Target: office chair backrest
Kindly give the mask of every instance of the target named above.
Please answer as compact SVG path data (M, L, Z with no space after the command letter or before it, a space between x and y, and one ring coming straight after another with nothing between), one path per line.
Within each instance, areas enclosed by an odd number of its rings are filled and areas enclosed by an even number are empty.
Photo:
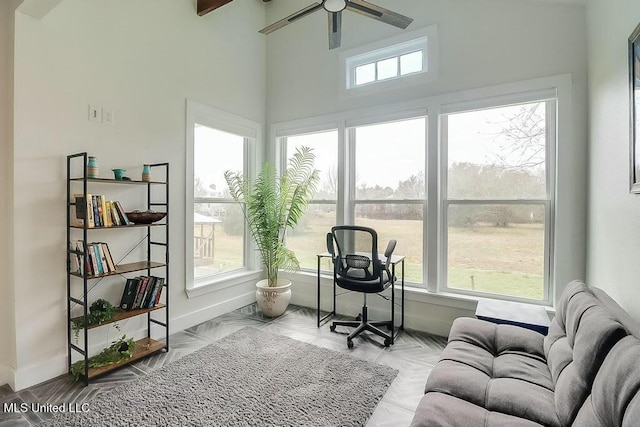
M342 278L355 281L365 281L380 280L381 283L389 280L390 276L389 269L390 259L396 244L395 240L390 241L384 254L386 261L385 265L381 262L378 252L378 238L375 230L369 227L346 225L332 227L331 232L327 234L327 248L334 261L334 272L338 283Z

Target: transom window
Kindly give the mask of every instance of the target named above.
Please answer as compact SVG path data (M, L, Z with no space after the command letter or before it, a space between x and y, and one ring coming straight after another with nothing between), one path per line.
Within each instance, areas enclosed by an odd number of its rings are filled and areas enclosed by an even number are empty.
M424 50L419 50L407 54L395 56L366 64L360 65L355 67L355 85L358 86L382 80L395 78L409 74L416 73L423 71L425 65L423 60L424 54Z
M408 33L341 53L341 63L344 67L344 85L341 90L346 90L345 94L356 93L362 93L368 87L373 85L377 88L390 87L394 85L394 81L402 80L402 84L412 83L416 84L436 78L437 64L437 31L435 25L424 29Z

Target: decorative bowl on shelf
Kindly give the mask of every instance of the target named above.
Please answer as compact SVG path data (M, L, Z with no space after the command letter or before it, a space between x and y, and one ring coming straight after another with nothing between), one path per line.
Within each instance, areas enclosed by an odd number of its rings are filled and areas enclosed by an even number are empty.
M127 212L126 214L130 221L136 224L149 224L154 223L162 219L166 216L166 212L144 211L145 212L139 211L133 211L131 212Z
M124 169L112 169L112 170L114 174L114 179L117 180L123 180L124 174L127 171Z

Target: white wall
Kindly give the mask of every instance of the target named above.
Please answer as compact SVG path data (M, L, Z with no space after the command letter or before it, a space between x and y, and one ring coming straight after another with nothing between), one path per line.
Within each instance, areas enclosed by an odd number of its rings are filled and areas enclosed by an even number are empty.
M573 86L571 99L573 114L568 126L563 128L558 148L556 268L556 297L570 280L585 277L586 219L586 153L587 79L586 10L584 6L527 1L503 0L378 0L377 4L414 18L407 31L437 24L439 36L439 78L435 81L394 91L387 91L362 97L341 98L339 94L339 52L399 34L403 31L348 11L343 12L342 48L328 51L326 12L318 12L277 31L268 36L267 122L275 123L383 105L397 102L555 75L570 74ZM268 4L267 21L273 22L300 8L299 1L281 0ZM411 314L423 323L442 322L441 313L434 314L434 306L418 303ZM443 333L442 327L431 331Z
M13 226L12 207L13 191L12 187L13 153L13 47L14 5L10 1L0 2L0 202L0 344L0 385L12 381L12 367L14 360L13 296L12 263L12 242Z
M589 181L587 277L590 284L603 288L635 318L640 320L640 265L638 258L640 251L640 195L629 194L629 91L627 49L627 39L640 21L640 3L632 0L609 0L605 2L594 2L590 5L588 14L589 42L589 104L590 108L589 125Z
M439 34L440 78L433 82L399 91L381 93L376 96L341 99L339 94L338 52L400 34L404 31L349 11L343 12L342 48L329 51L327 37L327 17L324 11L317 12L268 35L268 122L277 122L420 97L457 91L558 74L572 73L576 89L577 106L584 106L586 77L585 7L519 0L407 0L400 2L389 0L378 0L378 4L406 15L414 19L406 31L437 25ZM273 22L301 8L297 0L281 0L267 5L267 21ZM578 115L584 120L585 108Z
M66 371L65 179L66 154L85 151L98 157L101 176L110 177L112 167L126 168L129 176L138 179L143 163L167 161L171 162L171 260L170 285L172 330L181 329L246 304L252 300L253 283L190 299L185 294L184 236L185 164L185 100L189 98L261 123L265 114L265 39L256 31L264 25L264 7L261 1L236 1L204 17L196 16L194 1L156 0L65 0L40 21L19 13L16 24L15 139L14 181L16 226L15 231L15 282L17 335L16 342L17 364L15 387L20 389ZM87 112L89 103L115 111L114 126L89 122ZM122 283L111 284L100 283L100 290L90 295L90 303L103 292L114 300L120 297ZM122 249L131 244L129 234L95 235L90 236L95 239L116 240ZM104 192L132 202L142 193L105 188Z

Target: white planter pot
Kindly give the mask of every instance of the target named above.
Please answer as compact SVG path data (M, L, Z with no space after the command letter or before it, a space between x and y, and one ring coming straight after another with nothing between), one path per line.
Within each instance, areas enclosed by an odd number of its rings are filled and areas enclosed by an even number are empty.
M269 288L267 279L256 282L256 298L258 306L267 317L276 317L282 315L285 311L291 299L291 281L287 280L278 280L278 286Z

